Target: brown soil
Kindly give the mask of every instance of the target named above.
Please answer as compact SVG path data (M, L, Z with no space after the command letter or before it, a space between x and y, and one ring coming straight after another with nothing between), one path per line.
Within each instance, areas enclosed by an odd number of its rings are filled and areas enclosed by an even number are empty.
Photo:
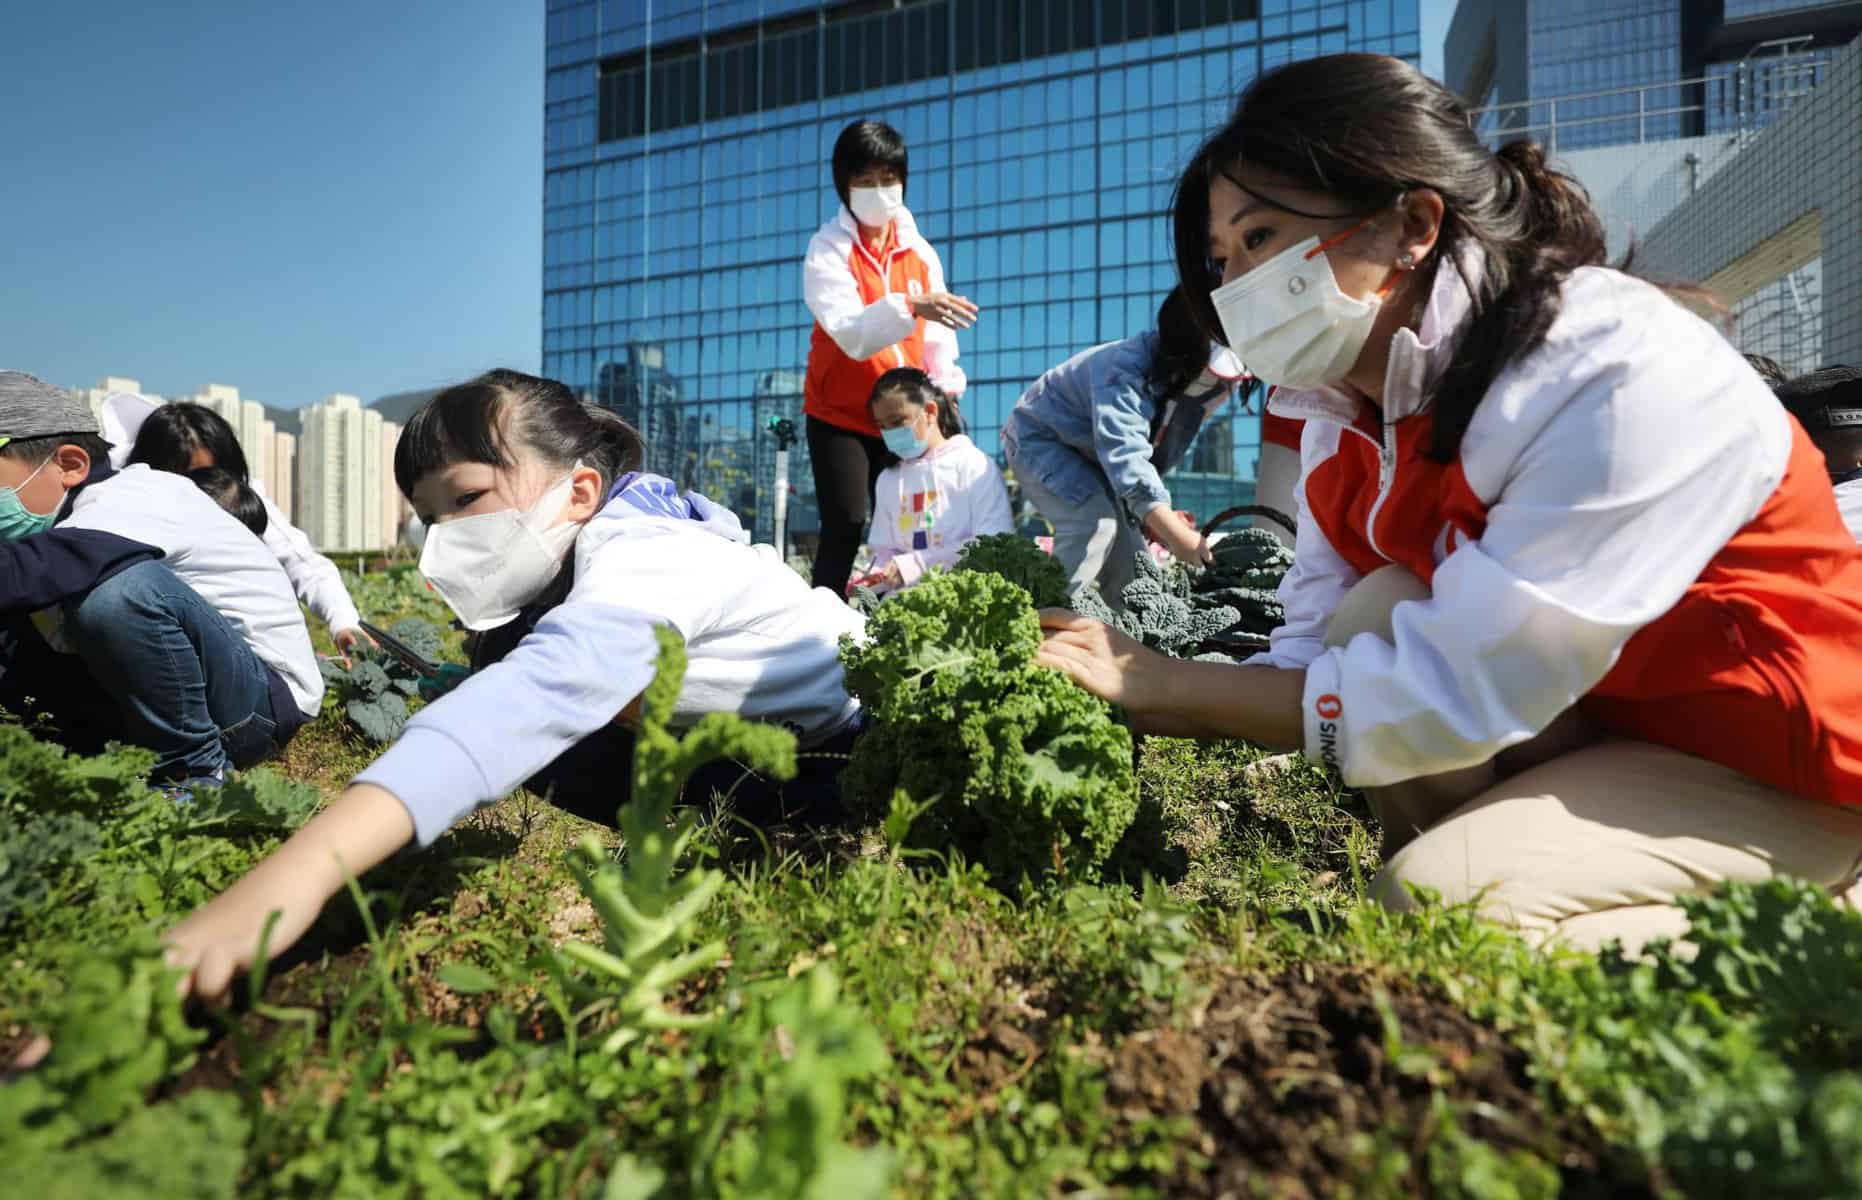
M1307 964L1273 977L1225 976L1184 1026L1131 1035L1113 1050L1108 1099L1130 1119L1169 1114L1191 1119L1207 1169L1183 1168L1164 1190L1175 1197L1331 1196L1363 1166L1351 1143L1358 1135L1378 1136L1407 1153L1413 1169L1402 1195L1429 1196L1423 1153L1434 1125L1431 1096L1438 1090L1448 1097L1461 1130L1504 1151L1531 1150L1560 1170L1566 1196L1647 1196L1640 1182L1615 1175L1596 1140L1549 1119L1525 1072L1524 1057L1496 1033L1408 981L1330 964Z

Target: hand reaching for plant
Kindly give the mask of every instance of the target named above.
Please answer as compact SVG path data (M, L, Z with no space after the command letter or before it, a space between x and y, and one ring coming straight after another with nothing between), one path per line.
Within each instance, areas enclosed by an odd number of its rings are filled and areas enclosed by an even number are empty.
M164 935L169 964L184 972L180 990L213 1001L225 996L235 976L253 967L263 938L267 957L275 957L301 938L327 901L351 877L361 875L409 842L415 829L405 806L391 793L374 785L356 784L219 897L200 908ZM264 931L274 912L279 915L267 939Z
M332 639L336 648L346 659L358 649L365 650L373 650L378 648L374 640L361 628L346 628L332 631Z

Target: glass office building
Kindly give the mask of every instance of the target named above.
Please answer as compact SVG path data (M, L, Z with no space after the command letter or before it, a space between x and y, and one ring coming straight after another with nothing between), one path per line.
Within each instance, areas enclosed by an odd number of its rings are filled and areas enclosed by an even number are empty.
M1563 151L1717 133L1749 134L1771 122L1816 86L1845 43L1862 29L1862 2L1840 0L1460 0L1447 39L1447 83L1473 104L1495 106L1481 117L1483 130L1498 139L1524 133Z
M735 506L766 537L774 448L765 426L772 417L797 415L812 319L801 300L800 262L810 235L837 209L827 162L835 136L853 118L881 118L901 130L911 150L907 204L943 260L951 287L982 306L979 324L960 335L970 433L993 455L1003 419L1029 381L1081 348L1146 329L1173 277L1164 213L1178 169L1245 82L1280 62L1353 48L1419 58L1418 0L891 0L841 3L753 0L548 0L543 369L642 424L654 466ZM1180 504L1201 513L1251 497L1259 417L1230 410L1206 432L1172 485ZM796 447L790 528L807 532L815 522L805 447Z

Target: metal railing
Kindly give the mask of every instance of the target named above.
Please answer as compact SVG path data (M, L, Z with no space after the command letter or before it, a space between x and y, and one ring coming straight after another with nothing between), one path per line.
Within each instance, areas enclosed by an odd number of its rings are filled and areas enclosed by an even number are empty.
M1830 64L1828 59L1796 53L1809 45L1808 36L1765 43L1722 74L1485 106L1469 112L1477 133L1494 144L1520 138L1534 138L1556 153L1561 136L1580 145L1635 143L1679 137L1685 124L1697 125L1699 133L1724 133L1749 136L1813 91ZM1584 134L1608 126L1615 127L1608 137L1591 138ZM1771 57L1754 57L1767 47L1784 51Z

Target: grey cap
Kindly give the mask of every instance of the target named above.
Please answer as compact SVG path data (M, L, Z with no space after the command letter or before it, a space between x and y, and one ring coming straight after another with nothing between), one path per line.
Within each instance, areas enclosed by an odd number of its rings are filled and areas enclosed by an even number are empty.
M0 445L13 441L55 435L100 433L100 425L88 402L26 373L14 371L0 371Z

